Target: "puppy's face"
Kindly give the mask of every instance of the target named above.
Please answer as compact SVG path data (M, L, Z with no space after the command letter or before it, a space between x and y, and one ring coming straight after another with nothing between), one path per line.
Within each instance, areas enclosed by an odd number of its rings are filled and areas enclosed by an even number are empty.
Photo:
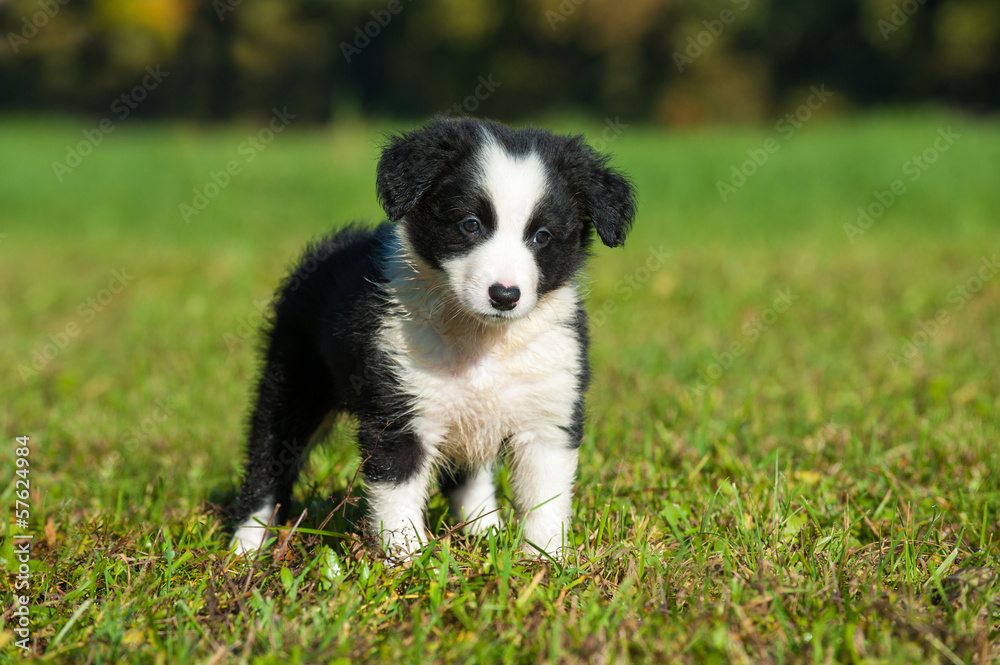
M378 194L390 218L400 220L410 246L423 262L444 275L453 299L467 312L483 322L500 323L526 316L544 295L568 282L582 265L595 227L605 244L616 246L622 244L634 217L634 194L626 179L606 166L606 159L588 148L579 137L565 137L538 130L511 130L501 125L467 120L441 121L394 139L384 151L378 170Z

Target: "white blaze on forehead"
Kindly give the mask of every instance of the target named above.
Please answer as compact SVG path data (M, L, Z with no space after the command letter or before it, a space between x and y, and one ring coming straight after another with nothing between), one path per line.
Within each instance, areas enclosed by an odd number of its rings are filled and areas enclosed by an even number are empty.
M497 226L495 233L516 233L522 238L532 211L545 192L547 177L545 167L536 153L532 152L522 156L511 155L494 140L490 139L485 144L479 157L480 185L494 207Z

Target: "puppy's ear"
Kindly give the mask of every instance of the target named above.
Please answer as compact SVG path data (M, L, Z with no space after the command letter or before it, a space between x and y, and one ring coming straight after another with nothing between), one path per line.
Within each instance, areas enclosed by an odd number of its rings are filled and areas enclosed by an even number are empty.
M609 157L598 152L586 144L581 135L568 138L561 156L561 165L575 194L583 204L586 213L604 244L610 247L622 246L633 223L636 211L636 204L634 188L626 176L608 165Z
M441 119L433 122L423 128L403 134L392 135L384 146L377 168L376 186L379 200L389 218L394 221L403 217L413 208L441 174L445 167L467 151L475 129L470 121Z

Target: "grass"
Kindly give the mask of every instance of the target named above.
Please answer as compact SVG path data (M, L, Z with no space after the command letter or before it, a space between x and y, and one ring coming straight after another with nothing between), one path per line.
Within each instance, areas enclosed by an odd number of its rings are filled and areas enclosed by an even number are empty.
M683 135L629 127L608 146L639 186L642 211L626 249L597 251L588 271L595 374L575 505L576 554L561 566L522 558L516 530L474 541L452 532L442 499L434 498L429 516L439 538L410 568L387 569L361 537L350 423L342 422L305 470L294 513L308 512L282 552L244 565L228 556L218 510L238 485L242 427L255 371L255 328L273 286L309 237L351 219L379 219L373 182L379 128L362 126L318 130L292 126L246 164L237 147L257 127L121 126L58 183L51 167L87 126L56 120L7 119L0 124L0 368L0 426L7 477L1 500L11 511L0 550L8 594L17 583L13 533L15 436L30 435L30 653L52 662L257 663L369 662L986 663L1000 660L998 589L1000 504L1000 277L975 278L983 263L1000 252L1000 131L995 122L931 113L808 123L723 202L716 185L774 132L734 129ZM231 159L243 170L188 224L178 210ZM907 190L853 242L843 228L899 178ZM961 136L913 181L904 169L911 156L932 148L939 128L950 127ZM0 659L18 659L12 602L4 601Z

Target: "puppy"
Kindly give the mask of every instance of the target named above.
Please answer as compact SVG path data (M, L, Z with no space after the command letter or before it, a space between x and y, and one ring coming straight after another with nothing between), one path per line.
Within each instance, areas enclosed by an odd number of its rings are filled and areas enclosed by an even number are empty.
M296 478L310 445L323 437L334 413L345 412L355 415L371 522L390 557L404 559L418 551L425 539L424 512L430 487L439 472L453 510L476 533L499 525L493 482L494 466L501 458L508 461L513 498L523 521L527 548L556 554L569 543L572 492L583 428L584 396L589 380L587 323L575 280L587 257L595 232L607 247L622 246L636 213L634 191L628 180L578 136L561 136L537 129L512 129L494 122L441 119L413 132L392 137L382 152L376 179L378 197L390 220L371 230L348 228L314 243L276 294L263 368L250 421L243 486L236 503L234 546L240 554L258 550L267 540L267 527L285 522Z

